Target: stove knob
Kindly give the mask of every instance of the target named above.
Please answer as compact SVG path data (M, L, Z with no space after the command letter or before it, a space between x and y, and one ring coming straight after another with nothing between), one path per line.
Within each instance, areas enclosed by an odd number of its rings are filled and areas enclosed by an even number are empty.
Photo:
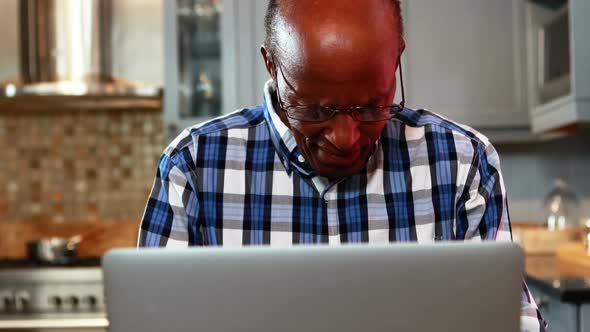
M20 291L15 294L15 307L16 311L22 312L28 310L30 305L30 294L26 291Z
M61 297L56 295L49 298L49 303L54 306L58 309L61 309L63 302L63 301Z
M14 295L12 292L8 291L3 291L1 292L0 293L0 312L5 312L12 311L14 306Z
M71 307L75 309L78 308L79 304L80 301L78 297L74 295L71 296L70 296L66 299L66 303L68 303Z
M98 302L97 297L92 295L89 295L83 298L84 302L91 308L95 308L96 307Z

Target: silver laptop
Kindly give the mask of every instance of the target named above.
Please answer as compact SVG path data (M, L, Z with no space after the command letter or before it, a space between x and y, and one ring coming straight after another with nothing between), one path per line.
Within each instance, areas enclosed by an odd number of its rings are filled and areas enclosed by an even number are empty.
M518 245L507 243L445 243L441 244L395 244L383 246L352 245L332 247L320 247L215 249L211 248L120 250L110 251L103 260L108 316L111 332L170 332L193 331L254 332L297 332L328 331L332 332L387 331L515 332L519 330L519 311L523 272L523 255Z

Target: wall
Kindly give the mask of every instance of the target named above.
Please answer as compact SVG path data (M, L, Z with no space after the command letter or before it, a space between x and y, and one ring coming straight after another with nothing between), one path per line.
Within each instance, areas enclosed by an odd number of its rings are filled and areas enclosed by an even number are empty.
M49 236L73 236L97 225L106 227L101 236L94 239L81 250L81 255L100 255L109 248L134 245L137 237L138 222L145 206L155 173L156 163L163 148L163 131L161 101L157 100L157 107L136 107L119 103L119 107L104 107L94 102L91 108L64 108L62 103L48 104L43 101L36 104L48 106L45 110L26 110L19 106L11 107L0 105L0 238L0 257L21 257L26 254L24 245L26 241ZM162 0L113 0L113 12L112 59L114 76L154 86L163 86L163 67ZM0 27L2 43L0 50L0 81L17 79L19 75L18 0L0 0ZM136 99L132 104L141 105Z
M118 77L139 81L151 85L162 86L164 81L163 77L164 73L163 32L162 2L167 0L113 0L114 10L113 25L113 74Z
M102 227L102 232L85 243L80 255L99 256L111 248L135 246L139 223L153 184L157 162L164 145L161 98L110 98L106 99L66 97L19 97L15 98L0 98L0 199L0 259L23 257L26 253L24 244L28 241L46 237L69 237L98 227Z
M587 128L585 133L547 142L523 145L511 145L497 146L502 162L502 169L508 193L510 213L513 221L527 221L540 222L544 219L545 211L543 202L548 192L552 189L554 179L560 177L564 179L581 200L580 210L582 217L590 218L590 133Z
M19 73L18 46L18 0L2 0L0 3L0 31L2 31L2 45L0 49L0 82L5 80L16 79Z
M113 53L113 74L118 77L141 82L148 85L163 86L163 69L164 65L162 23L162 0L113 0L113 33L112 37ZM2 46L0 50L0 81L17 78L19 73L18 26L18 0L0 0L0 31L2 31Z
M4 151L0 160L0 222L87 222L113 220L139 220L147 201L155 173L157 160L163 148L163 124L160 100L124 100L114 104L112 100L88 101L82 98L29 98L16 100L0 100L0 151Z

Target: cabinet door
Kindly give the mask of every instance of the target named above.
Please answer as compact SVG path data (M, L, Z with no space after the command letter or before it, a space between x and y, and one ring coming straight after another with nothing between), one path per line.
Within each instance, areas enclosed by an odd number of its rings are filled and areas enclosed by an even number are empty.
M544 292L539 288L528 284L529 288L539 308L543 317L549 325L549 331L572 332L578 332L578 307L575 305L561 302L558 298Z
M262 100L263 86L267 76L259 50L264 38L264 17L267 0L172 0L163 2L164 16L165 86L165 118L168 140L174 138L182 129L231 112L239 108L258 104Z
M585 303L587 304L582 304L580 307L580 332L590 332L590 304Z
M523 0L447 0L443 1L421 0L408 0L404 3L407 50L403 59L405 72L407 103L411 108L424 108L459 122L478 128L528 128L529 121L525 95L524 37Z

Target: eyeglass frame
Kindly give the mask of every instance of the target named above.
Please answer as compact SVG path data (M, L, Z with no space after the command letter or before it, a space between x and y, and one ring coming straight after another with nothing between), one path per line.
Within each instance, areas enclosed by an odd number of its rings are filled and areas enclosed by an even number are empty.
M318 121L294 117L288 112L289 108L298 108L309 107L304 105L284 106L281 99L278 87L278 79L276 79L277 83L276 90L277 100L279 108L287 115L287 117L295 120L314 123L321 123L330 120L339 112L346 112L356 121L364 123L373 123L390 120L395 117L398 112L402 111L405 107L405 92L403 82L403 74L401 60L401 56L400 54L399 62L400 84L401 86L402 100L399 104L395 104L383 106L371 106L371 110L380 109L390 109L390 114L387 118L376 120L363 120L359 118L361 113L368 111L369 106L350 106L345 108L339 107L326 107L316 104L320 111L330 115L329 117ZM300 97L295 89L288 81L283 73L281 64L273 56L272 59L276 75L277 68L286 84L297 97Z

